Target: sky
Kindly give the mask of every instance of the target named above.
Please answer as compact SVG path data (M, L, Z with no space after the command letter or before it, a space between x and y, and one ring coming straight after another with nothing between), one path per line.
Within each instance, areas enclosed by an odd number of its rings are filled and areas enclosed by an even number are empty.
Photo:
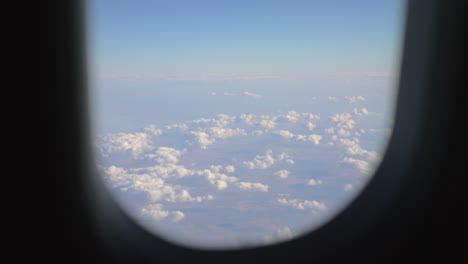
M390 137L398 76L404 9L404 1L176 1L124 1L97 0L88 2L88 62L94 142L97 166L112 195L130 216L152 233L184 246L211 248L231 248L266 245L299 236L322 225L353 199L372 177L372 173L384 155L385 145Z

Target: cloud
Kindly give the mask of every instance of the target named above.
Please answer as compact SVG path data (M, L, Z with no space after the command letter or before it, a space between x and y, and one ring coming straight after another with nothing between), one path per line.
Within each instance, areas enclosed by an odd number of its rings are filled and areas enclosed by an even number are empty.
M327 134L334 134L335 132L334 128L326 128L325 131Z
M310 179L311 180L307 181L307 185L314 186L324 183L320 180Z
M288 178L289 174L289 171L287 170L281 170L274 173L274 174L278 176L283 179L284 179Z
M236 128L235 129L229 128L216 127L212 127L206 130L210 135L211 136L215 138L220 138L222 139L229 138L237 136L246 136L247 134L244 129Z
M344 186L344 190L348 192L352 190L353 190L354 186L351 184L345 184Z
M337 132L338 135L342 137L347 137L351 136L351 133L348 131L342 128L340 128Z
M163 209L164 207L162 204L158 203L156 204L151 204L146 206L141 209L141 214L144 215L148 215L154 219L154 220L158 221L162 220L166 218L170 215L172 216L172 221L174 222L178 222L184 218L185 218L185 214L183 212L179 211L168 211Z
M240 182L236 184L241 190L256 190L264 192L267 192L269 188L269 186L264 184L258 183L244 182Z
M225 168L226 172L230 173L234 173L235 171L235 167L232 165L227 165Z
M315 200L304 200L292 199L280 198L276 200L282 205L290 206L291 207L298 210L304 210L308 208L320 210L325 210L326 208L325 204L319 202Z
M188 125L184 124L175 124L171 125L165 126L166 130L167 128L168 130L177 128L183 131L186 131L188 129Z
M145 126L144 131L145 131L150 134L154 136L157 136L162 135L163 131L161 129L157 129L155 125L150 125L146 127Z
M259 155L255 156L254 160L252 161L245 161L243 162L244 166L245 166L250 169L265 169L270 167L278 160L282 160L287 156L284 152L280 154L279 154L277 158L273 157L273 153L271 149L270 149L266 151L264 156Z
M237 178L233 176L229 176L225 174L207 169L203 169L205 170L200 170L196 172L198 175L205 176L206 179L210 184L215 185L218 190L223 190L227 188L228 187L228 183L232 183L237 182Z
M309 131L310 131L314 130L317 126L317 125L310 122L307 122L306 126Z
M308 136L308 140L312 142L316 145L318 145L323 137L320 135L314 134L312 134Z
M363 160L355 159L350 157L346 157L342 160L346 163L352 164L362 172L363 174L368 175L370 172L370 166L369 162Z
M200 131L191 131L193 132L189 132L196 137L196 141L202 150L203 149L207 149L207 146L216 142L214 141L216 140L210 139L208 134Z
M283 118L292 123L296 123L300 117L300 114L298 112L291 110L286 113L287 114L281 115L278 117Z
M243 94L243 95L251 97L257 99L259 99L263 97L262 95L253 93L251 92L245 91Z
M181 151L168 147L158 147L158 148L155 153L156 154L147 154L146 156L149 158L155 158L155 161L161 164L164 163L174 163L172 164L178 163L179 159L179 157L183 155L184 154L186 150L185 149Z
M271 120L269 120L263 119L265 120L261 120L260 123L261 126L266 129L272 129L276 127L276 123L275 120L269 119Z
M151 136L148 134L139 132L134 134L130 133L124 133L108 134L104 136L99 137L100 141L98 145L98 148L103 156L106 156L112 153L117 152L130 152L134 159L139 159L141 154L154 148L152 144Z
M350 103L355 103L359 101L365 101L365 98L362 96L345 96L345 99Z
M119 188L123 191L127 191L129 189L147 194L149 201L153 203L161 201L172 202L201 202L204 200L210 200L214 198L211 195L205 196L197 196L193 197L187 190L178 185L167 184L163 179L154 174L146 173L130 173L126 170L115 166L112 166L104 169L106 179L113 188Z
M361 110L359 110L356 108L354 108L353 113L358 116L367 116L369 113L367 109L368 108L363 107L365 108L361 108Z
M259 122L255 119L257 119L257 116L253 114L241 114L239 117L239 119L243 120L246 124L251 125L251 126L256 124Z
M265 235L264 238L264 243L266 244L270 244L276 242L288 240L293 238L295 235L288 226L283 228L279 229L273 234L271 235Z
M336 102L338 101L338 98L337 97L329 96L327 99L331 101Z
M302 113L302 116L306 117L305 118L310 120L315 119L320 119L320 116L319 115L315 115L311 113L304 113L306 112Z
M290 132L286 130L278 130L280 131L276 131L273 133L278 134L284 138L286 139L290 139L294 137L295 135Z
M292 165L295 163L294 160L290 159L287 159L286 162L287 164Z
M337 122L337 127L340 127L346 129L353 129L356 123L355 121L351 119L351 114L344 112L345 113L336 114L330 117L330 118L333 122Z

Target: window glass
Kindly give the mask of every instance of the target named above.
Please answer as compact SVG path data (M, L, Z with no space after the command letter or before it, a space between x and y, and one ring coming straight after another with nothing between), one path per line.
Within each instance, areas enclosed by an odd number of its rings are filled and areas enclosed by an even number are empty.
M258 246L287 240L320 227L350 203L371 178L382 157L391 132L399 65L404 9L404 2L400 0L372 1L357 0L349 1L327 0L320 1L202 0L140 0L136 1L94 0L87 2L88 64L94 146L97 166L104 183L128 215L150 232L180 245L199 248L232 248Z

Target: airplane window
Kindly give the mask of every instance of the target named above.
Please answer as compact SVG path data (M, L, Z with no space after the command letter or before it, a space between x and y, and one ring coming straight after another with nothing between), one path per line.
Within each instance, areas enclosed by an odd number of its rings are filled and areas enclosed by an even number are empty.
M283 1L249 0L223 1L141 0L135 1L94 0L87 2L88 63L94 147L97 166L103 181L116 201L129 216L150 232L176 244L195 248L226 249L261 246L288 240L319 228L350 203L368 183L384 154L386 144L391 134L394 103L398 74L405 2L401 0L375 1L356 0L350 1Z

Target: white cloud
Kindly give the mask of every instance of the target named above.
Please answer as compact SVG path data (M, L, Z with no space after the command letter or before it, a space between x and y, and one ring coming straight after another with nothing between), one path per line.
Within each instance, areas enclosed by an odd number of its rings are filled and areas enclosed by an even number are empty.
M342 128L340 128L337 132L338 135L342 137L347 137L351 136L351 133L348 131Z
M325 204L319 202L315 200L304 200L292 199L280 198L276 200L280 203L280 204L292 207L293 208L299 210L305 210L306 208L310 208L320 210L325 210L326 208Z
M278 134L284 138L286 139L290 139L294 137L295 135L292 133L286 130L278 130L280 131L276 131L273 133Z
M281 170L274 173L274 174L278 176L283 179L284 179L288 178L289 174L289 171L287 170Z
M185 153L185 149L181 151L168 147L158 147L158 148L155 153L156 154L147 154L146 157L151 158L155 158L155 161L161 164L166 163L171 163L175 164L178 163L180 155L181 156Z
M327 99L331 101L335 101L334 102L338 101L337 97L329 96Z
M318 185L324 183L320 180L310 179L307 183L307 185L313 186Z
M354 186L351 184L345 184L344 186L344 190L348 192L352 190L353 190Z
M193 132L189 132L196 137L196 141L199 145L201 149L207 149L207 146L211 144L215 143L215 141L214 139L210 139L208 134L200 131L191 131Z
M260 130L253 130L251 134L255 136L260 136L264 134L264 131Z
M111 153L118 152L125 152L129 151L135 159L140 158L140 155L154 148L149 134L145 133L138 132L133 134L129 133L124 133L108 134L104 136L100 137L100 144L97 145L104 157Z
M279 229L273 234L271 235L265 235L264 238L264 243L266 244L270 244L276 242L288 240L294 237L295 235L288 226L283 228Z
M292 165L295 163L294 160L290 159L287 159L286 162L287 164Z
M269 186L264 184L258 183L244 182L240 182L236 184L241 190L256 190L260 191L267 192L269 188Z
M185 214L183 212L179 211L174 211L173 213L172 211L172 216L173 214L172 219L173 217L172 221L174 222L178 222L184 218L185 218Z
M245 91L243 94L243 95L248 96L253 98L258 99L262 98L262 95L253 93L251 92Z
M351 119L351 114L344 112L345 113L337 114L336 114L330 117L330 118L333 122L337 122L337 127L343 128L346 129L353 129L356 123L355 121Z
M169 130L177 128L183 131L186 131L188 129L188 125L186 124L174 124L172 125L168 125L164 127L168 130Z
M334 134L335 132L334 128L326 128L325 131L327 134Z
M235 171L235 167L232 165L227 165L225 168L226 172L230 173L234 173Z
M251 125L251 126L256 124L258 123L256 115L252 114L241 114L239 118L245 122L246 124Z
M146 127L145 126L144 131L145 131L150 134L154 136L158 136L163 134L161 133L163 133L161 129L156 128L156 126L154 125L150 125Z
M170 215L172 215L172 221L174 222L178 222L184 218L185 218L185 214L183 212L179 211L168 211L163 209L164 207L162 204L158 203L154 204L151 204L144 207L141 210L142 215L147 215L151 216L154 220L159 221L164 219Z
M311 113L302 113L302 114L305 118L310 120L315 119L320 119L320 116L319 115L315 115Z
M265 119L260 121L260 126L266 129L272 129L276 127L276 123L274 119Z
M236 128L235 129L229 128L212 127L208 129L207 130L207 131L212 137L217 138L221 138L223 139L238 136L246 136L247 134L244 129Z
M365 101L365 98L362 96L345 96L345 99L350 103L355 103L359 101Z
M363 160L355 159L350 157L346 157L342 160L346 163L352 164L362 172L363 174L368 175L370 172L370 166L369 162Z
M280 115L281 118L284 118L290 122L295 123L297 122L300 116L300 114L298 112L291 110L289 111L285 114L284 115Z
M367 109L368 108L361 108L361 110L359 110L356 108L355 107L353 111L355 115L360 116L367 116L369 113Z
M320 135L315 134L311 134L310 136L309 134L308 140L312 142L316 145L318 145L323 137Z
M149 201L153 203L161 201L172 202L200 202L204 200L210 200L214 198L211 195L205 196L200 196L192 197L188 190L184 189L180 186L166 183L163 179L152 173L144 173L138 174L134 173L130 173L126 170L113 166L103 170L106 174L107 180L113 188L121 188L121 190L126 190L130 189L138 192L142 192L148 195Z
M308 130L311 131L315 129L317 125L310 122L309 121L306 125Z
M237 182L237 178L233 176L229 176L225 174L218 172L214 172L208 169L204 169L206 170L200 170L196 172L198 175L205 176L205 177L210 184L215 185L218 190L223 190L227 188L228 187L228 183L232 183Z
M282 160L286 158L287 154L283 152L277 156L277 158L273 157L273 153L271 149L270 149L266 151L264 156L259 155L255 156L254 160L252 161L245 161L243 162L244 166L245 166L250 169L265 169L270 167L278 160Z

